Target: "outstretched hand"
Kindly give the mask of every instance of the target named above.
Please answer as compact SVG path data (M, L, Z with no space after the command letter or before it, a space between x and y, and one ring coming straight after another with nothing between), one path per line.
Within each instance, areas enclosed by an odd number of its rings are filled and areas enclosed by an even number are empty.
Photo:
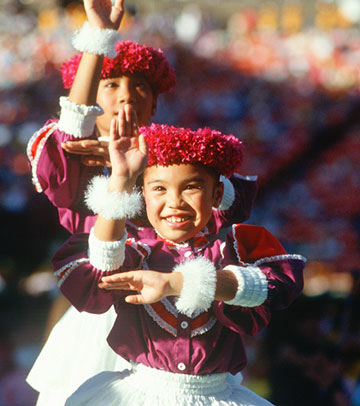
M113 6L111 0L84 0L84 5L88 20L91 26L95 28L106 29L113 29L118 31L124 14L124 0L115 0Z
M132 304L148 304L157 302L168 296L177 295L180 293L182 285L182 275L179 273L164 273L148 270L135 270L137 271L132 271L120 273L108 276L102 278L102 282L99 283L99 287L108 290L122 290L137 291L138 293L126 296L125 301Z
M82 163L86 166L102 166L111 167L111 165L108 146L109 146L109 141L102 140L84 139L85 140L69 141L62 143L62 148L67 152L72 154L81 155L81 159Z

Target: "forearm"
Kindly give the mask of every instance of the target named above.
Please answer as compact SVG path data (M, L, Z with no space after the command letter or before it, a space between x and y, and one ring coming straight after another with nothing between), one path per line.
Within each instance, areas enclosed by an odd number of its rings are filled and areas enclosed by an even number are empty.
M215 300L220 301L227 301L232 300L235 296L238 287L238 283L234 273L228 270L217 270L217 278L215 294Z
M104 56L87 53L83 53L70 93L69 98L70 101L79 105L86 105L90 106L96 104L96 99L99 82L101 78L101 73Z
M94 231L95 235L99 240L104 241L118 241L123 237L125 229L125 219L116 220L114 219L108 219L99 214L97 217L94 227Z

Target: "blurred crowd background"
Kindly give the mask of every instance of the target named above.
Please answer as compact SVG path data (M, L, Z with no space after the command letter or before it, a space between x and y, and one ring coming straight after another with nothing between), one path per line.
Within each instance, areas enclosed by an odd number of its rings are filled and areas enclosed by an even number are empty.
M271 324L260 336L248 340L249 365L243 374L247 385L279 406L353 406L360 405L360 146L360 0L270 1L216 1L128 0L123 29L124 38L162 48L177 71L178 83L173 93L160 98L158 112L153 121L194 128L207 126L238 136L246 145L246 157L241 174L258 176L260 189L250 223L263 225L276 235L288 250L308 257L304 292L291 308L275 315ZM33 406L37 395L24 380L43 343L49 309L58 292L50 267L50 259L55 249L68 237L58 224L57 213L43 195L35 193L25 153L28 138L50 118L58 115L58 96L65 94L59 72L60 64L75 52L71 45L71 33L84 22L82 3L75 1L0 0L0 350L0 406Z

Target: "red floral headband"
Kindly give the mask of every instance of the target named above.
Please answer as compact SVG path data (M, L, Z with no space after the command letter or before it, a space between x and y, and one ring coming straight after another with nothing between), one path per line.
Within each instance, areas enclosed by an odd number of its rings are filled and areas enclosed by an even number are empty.
M176 78L175 71L171 66L161 50L156 50L153 48L130 41L120 41L115 45L116 53L116 57L112 59L105 57L101 77L106 78L116 77L128 73L143 73L146 78L150 83L156 95L168 92L173 89L176 83ZM73 83L80 61L82 54L77 54L63 64L61 68L63 82L65 89L70 89Z
M145 135L149 150L149 155L148 166L158 165L163 166L186 163L191 164L200 163L215 170L224 176L229 177L238 170L242 162L243 150L243 144L234 135L224 135L220 132L206 128L201 128L195 131L184 128L178 128L167 125L153 124L148 127L142 127L138 130Z

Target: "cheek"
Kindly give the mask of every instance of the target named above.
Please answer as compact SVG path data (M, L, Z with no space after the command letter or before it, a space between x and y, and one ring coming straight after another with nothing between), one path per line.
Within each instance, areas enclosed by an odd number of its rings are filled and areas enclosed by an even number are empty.
M153 215L157 213L159 210L159 202L155 199L148 196L144 196L144 199L147 213L148 217Z
M198 196L190 196L188 200L188 204L194 208L195 210L203 215L207 216L210 210L211 213L212 209L212 205L211 202L212 202L211 198L209 195L205 194L206 195Z

